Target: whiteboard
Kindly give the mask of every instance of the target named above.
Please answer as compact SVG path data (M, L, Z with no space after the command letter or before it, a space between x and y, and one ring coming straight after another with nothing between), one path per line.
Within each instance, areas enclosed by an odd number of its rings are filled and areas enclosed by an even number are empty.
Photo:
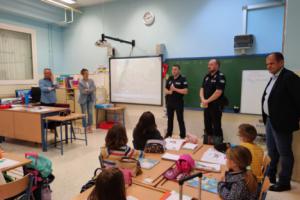
M119 58L110 58L110 99L112 103L133 103L137 104L158 105L162 105L162 60L161 56L156 56L152 57L141 57Z
M241 113L252 114L262 114L262 108L261 101L263 93L267 84L270 79L271 75L270 74L267 70L244 70L242 73L242 81L241 102Z

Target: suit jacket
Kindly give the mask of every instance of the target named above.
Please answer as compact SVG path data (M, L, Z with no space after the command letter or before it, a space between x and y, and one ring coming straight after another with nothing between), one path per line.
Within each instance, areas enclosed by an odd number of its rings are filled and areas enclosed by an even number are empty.
M291 133L294 131L299 129L300 109L300 78L293 72L287 69L283 68L274 85L269 96L268 103L269 113L269 117L272 125L276 132L283 133ZM263 108L263 104L265 97L266 93L266 89L270 83L270 80L265 90L262 99L262 110L264 123L266 123L267 116L264 112Z
M92 102L94 103L96 99L95 95L96 87L94 81L92 79L88 79L89 88L87 88L85 81L81 80L79 82L79 89L80 93L78 101L79 104L84 104L88 102L86 101ZM85 90L88 89L88 91Z

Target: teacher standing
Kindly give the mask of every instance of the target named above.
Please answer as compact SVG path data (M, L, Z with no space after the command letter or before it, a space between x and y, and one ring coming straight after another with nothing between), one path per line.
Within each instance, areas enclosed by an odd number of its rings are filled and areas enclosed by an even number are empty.
M278 52L274 52L267 56L266 61L267 69L272 75L272 76L265 89L262 99L262 107L263 119L266 126L266 132L268 155L270 156L271 160L268 176L273 184L270 188L271 191L275 191L278 192L292 189L290 183L293 169L294 159L292 148L293 132L299 129L300 107L300 78L293 72L285 68L284 67L284 58L282 54ZM279 173L279 179L276 183L277 164L280 163L281 170Z
M181 75L180 69L179 65L176 64L172 66L172 76L170 76L166 83L165 89L166 97L167 114L168 118L168 124L167 133L164 138L171 137L172 137L173 129L174 112L176 111L177 118L179 125L180 132L180 136L182 139L186 137L186 130L184 120L184 102L183 98L188 92L188 85L187 81L185 77Z
M81 107L82 113L87 115L87 116L85 119L84 117L82 122L84 127L87 127L87 131L90 132L92 132L93 119L93 108L96 99L95 94L96 89L94 81L91 79L89 79L89 73L87 69L82 69L81 72L82 78L79 82L79 89L80 93L78 101Z

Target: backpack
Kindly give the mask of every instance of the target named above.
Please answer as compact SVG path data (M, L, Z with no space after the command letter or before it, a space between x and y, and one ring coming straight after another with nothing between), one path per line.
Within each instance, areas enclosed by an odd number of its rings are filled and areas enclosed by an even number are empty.
M31 160L32 161L31 163L24 166L24 174L31 174L33 178L32 192L35 199L44 200L51 200L51 195L52 191L51 190L50 185L53 181L55 178L53 174L52 173L52 163L49 159L42 155L34 152L28 152L30 153L25 153L25 157Z
M160 153L160 154L165 152L165 142L164 140L152 139L151 140L147 140L144 150L145 153Z
M171 168L164 173L164 177L169 180L173 180L177 179L178 180L184 177L189 175L194 168L195 166L195 162L192 157L188 154L182 154L184 155L180 155L179 159L176 161L175 168Z
M47 178L52 172L52 162L46 157L44 155L33 152L28 152L30 153L25 153L25 157L31 160L32 161L31 163L26 165L27 168L29 168L37 170L41 174L42 178Z

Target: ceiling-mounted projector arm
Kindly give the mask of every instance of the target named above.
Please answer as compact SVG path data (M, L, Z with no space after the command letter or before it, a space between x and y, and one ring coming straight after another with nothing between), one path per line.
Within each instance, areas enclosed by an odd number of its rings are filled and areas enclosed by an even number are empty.
M106 40L104 39L108 39L116 41L123 43L130 44L133 48L135 45L135 40L130 41L132 42L124 40L121 39L108 36L107 36L104 34L101 35L101 40L102 42Z

